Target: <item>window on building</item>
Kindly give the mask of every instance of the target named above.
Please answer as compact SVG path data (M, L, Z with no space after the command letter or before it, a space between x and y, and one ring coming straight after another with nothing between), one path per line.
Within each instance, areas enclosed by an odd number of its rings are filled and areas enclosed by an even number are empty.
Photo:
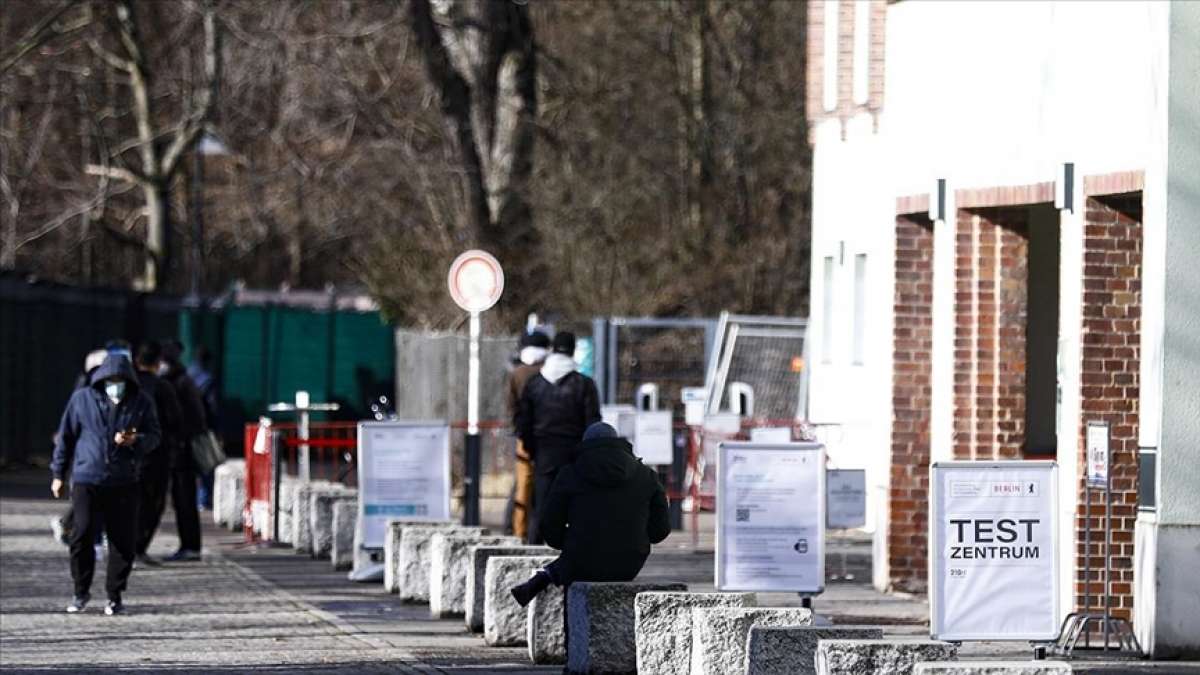
M832 363L833 359L834 293L834 260L833 256L826 256L823 262L822 346L822 363Z
M823 49L823 103L825 111L833 111L837 108L838 96L838 69L839 9L840 0L826 0L824 4Z
M856 105L863 105L867 104L869 96L868 80L869 76L870 41L871 15L872 3L860 0L855 5L853 43L853 100Z
M866 320L866 277L867 255L858 253L855 257L854 270L853 340L852 349L852 360L855 365L860 365L864 364L865 350Z

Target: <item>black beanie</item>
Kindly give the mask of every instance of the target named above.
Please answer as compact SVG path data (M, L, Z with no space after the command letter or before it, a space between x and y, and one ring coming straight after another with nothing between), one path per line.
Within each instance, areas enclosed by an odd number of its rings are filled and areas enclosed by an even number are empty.
M546 334L540 331L536 330L532 332L524 334L520 341L520 347L537 347L545 349L549 349L550 345L550 341Z
M560 354L573 355L575 350L576 339L574 334L568 331L561 331L556 334L553 340L553 345L552 352Z

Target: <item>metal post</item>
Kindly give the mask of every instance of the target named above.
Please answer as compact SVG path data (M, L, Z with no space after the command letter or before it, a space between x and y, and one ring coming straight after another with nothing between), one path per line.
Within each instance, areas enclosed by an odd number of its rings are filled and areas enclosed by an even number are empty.
M280 540L279 526L280 518L280 499L281 485L284 472L281 448L281 435L269 430L271 440L270 445L273 463L272 487L273 491L272 508L272 520L271 535L268 539L275 542Z
M309 440L310 436L310 419L307 407L298 409L299 420L298 429L298 436L301 442L299 446L298 455L298 472L299 480L303 482L309 482L311 477L310 472L310 450L309 446L305 441Z
M1112 505L1111 486L1112 463L1111 446L1111 425L1106 428L1110 435L1107 449L1106 467L1105 500L1106 504L1105 521L1105 563L1104 586L1104 626L1103 631L1105 652L1109 649L1109 629L1111 606L1111 510Z
M1087 629L1087 616L1091 613L1090 598L1090 563L1091 559L1090 540L1090 481L1085 480L1085 528L1084 532L1085 554L1084 564L1085 580L1085 585L1084 621L1083 625L1084 631L1085 648L1090 647L1090 633Z
M469 324L469 356L467 430L465 439L464 474L464 502L463 525L475 525L479 524L481 455L481 441L479 433L479 388L480 366L479 357L480 345L480 316L478 312L471 312Z

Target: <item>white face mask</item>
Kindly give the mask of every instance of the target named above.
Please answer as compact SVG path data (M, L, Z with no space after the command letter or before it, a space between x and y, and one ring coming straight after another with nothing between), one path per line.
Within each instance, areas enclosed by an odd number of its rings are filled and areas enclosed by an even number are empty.
M125 391L126 383L122 380L109 380L104 383L105 392L109 399L115 404L119 402L123 397Z
M164 377L169 373L170 367L167 362L164 361L159 363L156 373L158 377Z

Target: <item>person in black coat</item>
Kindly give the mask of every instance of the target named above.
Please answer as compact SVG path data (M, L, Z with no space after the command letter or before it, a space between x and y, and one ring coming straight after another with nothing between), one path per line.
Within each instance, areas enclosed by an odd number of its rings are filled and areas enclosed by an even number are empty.
M615 582L631 581L639 574L654 544L664 541L670 531L667 498L657 475L633 455L631 444L619 437L611 425L601 422L589 426L574 455L574 461L560 470L540 515L541 530L548 544L562 551L560 556L528 581L510 590L518 603L524 606L549 585L566 586L576 581Z
M94 543L101 521L108 537L109 549L107 564L106 592L109 601L104 613L112 615L123 611L122 597L135 557L138 484L143 458L159 446L160 432L153 400L148 393L142 391L128 358L111 353L92 374L89 387L73 392L63 414L51 463L53 496L58 499L63 493L65 475L70 469L72 480L70 495L75 517L70 542L71 570L75 593L67 612L81 612L89 601L95 563Z
M601 419L598 392L593 380L577 371L572 355L575 348L575 338L572 333L564 331L556 334L552 342L552 352L546 359L538 373L529 378L523 389L514 419L514 425L518 437L534 464L534 485L533 506L535 514L540 513L541 505L545 503L558 471L571 461L572 454L587 428ZM538 545L543 540L538 526L539 520L535 515L528 528L527 542Z
M173 449L171 469L171 497L180 541L179 550L164 559L171 562L201 560L201 532L197 501L197 470L192 457L191 444L195 437L208 431L202 396L187 372L180 359L182 351L177 342L168 342L163 345L163 357L160 369L161 378L174 388L182 411L179 441Z
M171 459L181 442L182 411L174 387L155 375L163 352L157 342L148 342L139 346L135 360L135 367L142 390L152 395L159 421L162 437L159 449L147 457L142 470L140 488L140 499L136 550L138 563L157 567L160 562L148 555L147 551L160 523L170 485L171 471Z

